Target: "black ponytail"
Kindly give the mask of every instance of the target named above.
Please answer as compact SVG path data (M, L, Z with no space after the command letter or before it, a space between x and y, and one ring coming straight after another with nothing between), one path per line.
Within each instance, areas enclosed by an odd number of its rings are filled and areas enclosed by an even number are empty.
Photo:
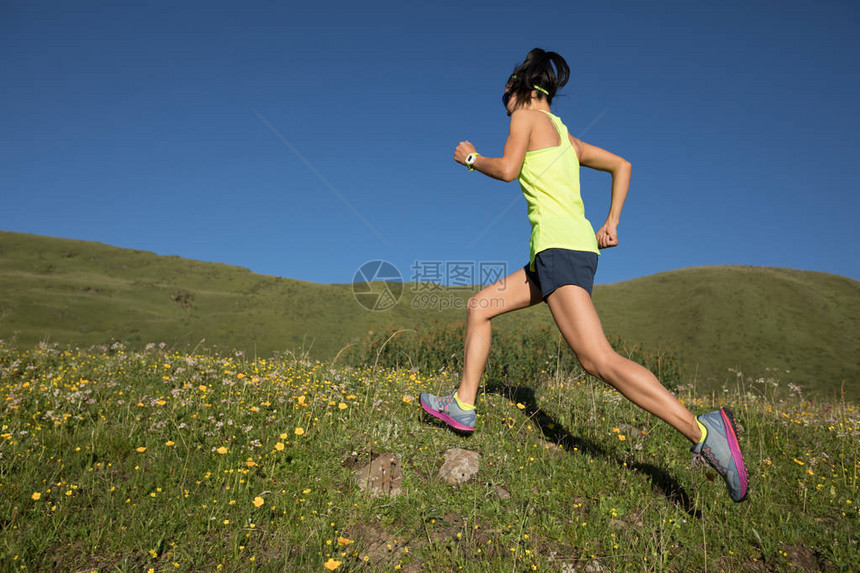
M555 52L548 52L536 47L529 52L523 63L516 67L508 81L507 90L516 95L518 106L528 105L531 101L533 90L537 92L538 99L545 98L550 105L558 90L567 83L570 77L570 69L564 58Z

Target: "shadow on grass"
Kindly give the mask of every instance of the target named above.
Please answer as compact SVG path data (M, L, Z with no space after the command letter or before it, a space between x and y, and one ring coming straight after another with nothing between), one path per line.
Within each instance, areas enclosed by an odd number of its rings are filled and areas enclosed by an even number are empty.
M524 412L535 422L538 428L547 440L561 445L569 452L573 452L575 448L584 453L595 458L605 458L617 464L620 471L632 470L648 476L654 489L660 492L671 503L679 507L689 515L698 518L701 514L686 491L668 472L649 463L633 462L623 460L612 455L599 445L580 437L573 435L537 405L533 388L489 382L485 391L497 394L525 406Z

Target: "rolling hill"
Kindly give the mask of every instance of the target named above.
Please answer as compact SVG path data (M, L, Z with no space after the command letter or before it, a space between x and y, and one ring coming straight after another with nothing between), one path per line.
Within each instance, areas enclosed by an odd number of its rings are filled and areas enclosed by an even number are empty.
M737 378L729 369L741 372L747 376L768 378L824 392L829 396L840 393L844 382L846 395L857 398L860 379L860 282L837 275L779 268L723 266L683 269L601 287L595 294L595 301L607 330L652 347L659 344L677 348L688 367L697 369L698 376L709 387Z
M381 313L368 310L358 303L351 284L326 285L255 274L241 267L195 261L82 241L0 232L0 339L27 346L42 341L85 346L120 340L133 346L159 341L180 349L203 346L243 350L249 355L267 356L279 351L307 352L313 358L328 359L371 331L390 327L410 328L431 323L463 320L463 309L414 308L427 291L406 283L399 303ZM799 385L812 392L832 396L844 386L847 398L860 398L860 282L840 276L788 269L726 266L683 269L596 288L594 298L607 332L652 348L664 346L675 348L700 387L714 389L729 381L733 388L737 377L730 369L742 371L746 377L765 377ZM552 321L544 304L496 319L496 328L520 328ZM461 308L474 289L461 288L432 291L452 306ZM385 284L368 285L369 290L385 291Z

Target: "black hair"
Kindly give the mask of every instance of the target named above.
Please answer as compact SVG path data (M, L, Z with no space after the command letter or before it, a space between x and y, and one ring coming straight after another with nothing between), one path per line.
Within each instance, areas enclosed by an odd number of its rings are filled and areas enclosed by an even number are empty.
M534 48L528 54L522 64L517 66L508 80L506 90L517 97L518 107L530 104L533 90L536 91L538 99L545 98L550 105L558 90L567 83L570 77L570 68L562 56L555 52L547 52L540 48Z

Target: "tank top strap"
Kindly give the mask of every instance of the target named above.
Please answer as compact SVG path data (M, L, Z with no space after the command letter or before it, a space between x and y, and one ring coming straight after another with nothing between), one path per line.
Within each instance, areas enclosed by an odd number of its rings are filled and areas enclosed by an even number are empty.
M559 117L545 110L538 110L544 113L549 117L557 131L560 138L560 142L559 147L564 147L571 144L568 136L568 130Z

